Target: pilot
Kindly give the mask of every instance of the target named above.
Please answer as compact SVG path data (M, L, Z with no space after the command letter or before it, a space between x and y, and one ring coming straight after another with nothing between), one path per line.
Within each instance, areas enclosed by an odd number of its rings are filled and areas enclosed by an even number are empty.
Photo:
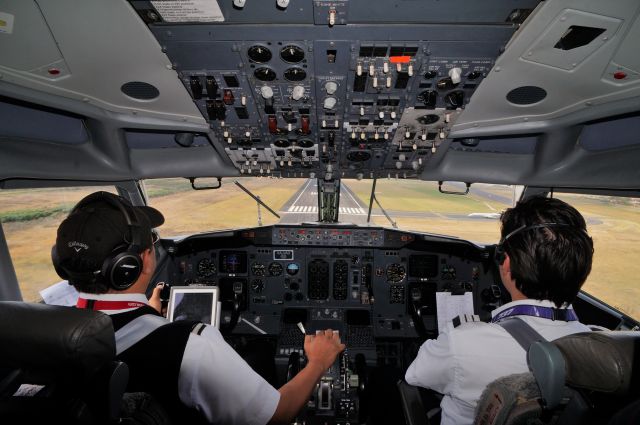
M78 307L99 310L111 316L116 334L116 345L128 347L117 356L130 367L129 391L151 393L165 408L176 424L201 422L235 424L289 423L307 401L315 385L345 347L331 330L305 337L304 348L308 360L306 367L277 391L259 375L228 345L215 327L185 321L169 323L158 313L160 288L156 287L150 301L144 296L156 268L153 229L165 222L162 213L150 207L134 207L122 197L105 192L97 192L81 200L59 227L52 257L56 271L80 292ZM135 321L135 326L129 325L124 334L118 331Z
M497 378L511 374L528 372L525 349L498 323L510 317L519 317L547 340L553 340L572 333L590 331L588 327L580 323L571 305L590 272L593 254L593 242L587 233L585 220L576 209L561 200L541 197L534 197L518 203L515 207L506 210L501 217L501 239L496 257L502 282L511 296L511 302L493 310L491 323L475 322L451 326L434 340L427 340L421 347L416 358L406 372L405 379L410 384L431 389L443 395L441 403L441 425L473 424L474 411L484 388Z

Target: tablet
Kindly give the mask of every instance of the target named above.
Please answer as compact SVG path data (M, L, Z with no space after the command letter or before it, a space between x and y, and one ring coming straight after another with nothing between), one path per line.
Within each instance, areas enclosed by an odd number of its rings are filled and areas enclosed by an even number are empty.
M214 326L219 327L219 287L214 287L175 286L171 288L168 306L167 316L170 322L181 320L197 321Z

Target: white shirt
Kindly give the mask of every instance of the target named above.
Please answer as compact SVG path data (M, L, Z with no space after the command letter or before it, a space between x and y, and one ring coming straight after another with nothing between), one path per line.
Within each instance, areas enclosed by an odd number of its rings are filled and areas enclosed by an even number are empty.
M280 393L251 368L233 348L227 344L217 328L208 325L200 335L192 334L188 338L179 373L178 391L181 402L185 405L196 409L203 414L210 423L219 424L236 424L265 425L272 417L280 400ZM128 301L149 304L144 294L90 294L80 293L81 298L103 301ZM101 310L108 314L122 313L135 308L118 310Z
M451 324L434 340L428 340L422 345L416 358L406 372L405 378L408 384L429 388L444 395L441 403L442 413L441 425L456 425L473 424L475 416L475 409L482 392L488 384L500 377L516 373L524 373L529 371L526 360L526 352L510 334L498 324L476 322L463 324L456 328ZM588 327L576 321L567 322L522 315L519 317L532 327L546 339L550 341L572 333L590 331ZM554 302L527 299L506 304L492 312L492 317L509 308L521 304L548 307L555 307Z

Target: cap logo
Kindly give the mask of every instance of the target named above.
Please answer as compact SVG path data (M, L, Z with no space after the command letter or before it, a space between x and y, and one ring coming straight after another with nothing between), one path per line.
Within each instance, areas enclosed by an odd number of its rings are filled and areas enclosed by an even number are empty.
M88 250L89 248L90 247L86 244L81 242L76 241L72 241L68 243L68 247L71 248L73 248L76 252L80 252L83 249Z

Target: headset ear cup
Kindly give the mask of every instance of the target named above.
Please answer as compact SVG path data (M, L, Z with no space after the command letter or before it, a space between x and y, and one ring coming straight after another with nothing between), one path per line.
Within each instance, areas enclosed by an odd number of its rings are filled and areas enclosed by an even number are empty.
M126 250L126 246L124 250L113 254L108 257L103 264L102 275L109 286L119 291L127 289L135 283L140 275L142 270L142 260L140 256L134 252Z
M51 257L53 266L55 270L59 277L65 280L66 280L70 279L66 271L61 266L59 257L57 253L56 247L57 246L53 245L51 251Z

